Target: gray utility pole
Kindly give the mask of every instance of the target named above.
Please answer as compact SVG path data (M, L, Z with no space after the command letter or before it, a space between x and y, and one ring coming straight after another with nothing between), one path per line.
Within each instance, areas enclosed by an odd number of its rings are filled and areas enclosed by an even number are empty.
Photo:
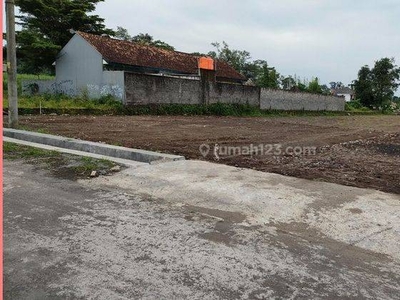
M6 0L6 18L7 46L7 62L8 84L9 115L9 128L18 128L18 101L17 78L17 69L16 48L15 25L15 0Z

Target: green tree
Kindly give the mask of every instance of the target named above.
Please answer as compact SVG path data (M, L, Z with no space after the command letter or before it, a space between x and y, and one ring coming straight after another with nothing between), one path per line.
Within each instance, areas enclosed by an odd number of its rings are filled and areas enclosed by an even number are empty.
M207 54L215 59L219 59L225 61L241 74L248 77L248 70L251 56L249 52L244 50L238 50L230 49L228 44L223 40L222 44L215 42L210 45L216 48L216 51L211 51Z
M283 77L282 75L281 79L282 87L284 90L290 90L294 87L296 86L296 82L294 78L291 76Z
M274 67L269 67L267 61L263 60L257 60L253 62L255 75L255 82L257 86L267 88L275 88L275 89L279 88L280 84L280 75L276 70Z
M354 87L356 95L356 96L360 101L363 106L369 107L373 107L375 103L375 101L373 91L373 78L371 70L368 65L366 65L362 67L358 73L358 79L354 81Z
M61 47L53 43L46 37L45 37L39 32L35 30L23 30L17 34L17 39L18 47L17 51L18 61L18 68L21 73L35 74L46 73L51 73L51 64L56 60L56 56L59 51Z
M399 86L400 73L400 69L395 64L394 58L384 58L376 62L374 67L372 70L372 77L373 79L372 84L374 96L375 105L380 106L386 104L392 100L395 92Z
M122 27L118 26L116 31L115 32L114 37L115 37L122 40L128 41L132 41L132 37L129 33L128 30Z
M330 88L325 84L320 86L321 88L322 94L326 95L330 95L331 93Z
M340 81L336 82L330 82L329 84L331 89L338 89L343 87L345 85L341 82Z
M222 60L226 62L236 70L248 79L252 79L253 82L258 86L268 88L279 88L280 84L280 75L275 68L268 65L267 61L263 60L250 61L251 57L250 53L245 50L241 50L231 49L227 43L224 41L221 43L215 42L210 44L217 49L214 51L210 51L207 55L217 59Z
M319 85L319 81L318 77L314 78L309 82L308 88L308 92L312 93L321 94L323 93L320 83Z
M31 72L40 72L44 69L50 69L52 64L55 60L57 52L69 41L73 34L73 30L86 32L96 34L106 34L113 35L113 31L105 27L104 20L97 15L93 14L98 3L105 0L16 0L16 4L19 8L22 15L18 16L22 30L18 33L17 38L19 57L22 66L29 67ZM39 53L38 59L32 54Z
M400 72L400 68L395 65L395 60L392 58L383 58L375 62L374 68L370 70L369 66L363 66L358 73L358 79L354 81L354 85L356 93L356 96L364 106L371 107L381 107L389 102L393 99L395 92L399 86Z
M153 46L164 49L169 50L175 50L175 48L167 43L160 40L154 40L153 36L152 36L147 33L143 34L144 33L141 33L137 35L133 37L132 37L131 41L137 43L144 45Z

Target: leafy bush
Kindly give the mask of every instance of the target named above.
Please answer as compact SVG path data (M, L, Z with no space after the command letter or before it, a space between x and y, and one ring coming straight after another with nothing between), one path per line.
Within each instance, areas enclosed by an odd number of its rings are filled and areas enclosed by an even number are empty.
M214 116L236 116L240 117L275 116L299 116L346 115L349 113L358 113L362 114L381 113L380 111L372 111L367 108L360 106L357 102L345 104L347 111L343 112L331 112L317 111L313 112L303 111L285 111L263 110L257 107L246 104L234 104L218 103L207 105L173 104L157 104L134 106L125 107L121 101L109 95L96 99L86 99L86 97L72 97L61 94L56 95L47 94L43 95L36 95L19 98L19 110L21 114L37 114L40 112L47 114L53 113L60 114L72 114L103 115L107 114L122 115L178 115L189 116L193 115ZM4 107L8 107L8 101L6 97L4 100Z
M80 109L101 110L115 112L123 109L123 104L118 100L114 98L109 96L98 99L92 99L86 100L85 98L77 97L71 97L67 95L61 94L45 94L43 95L36 95L21 97L19 99L19 108L24 109L34 109L38 108L47 109ZM4 107L8 107L8 99L4 97Z
M348 111L365 111L363 112L371 111L370 109L366 107L361 104L360 100L352 100L354 101L346 102L345 110Z
M398 103L389 101L383 104L382 108L381 108L383 113L388 114L389 114L396 112L396 114L399 110L400 106Z
M123 102L117 99L114 96L110 95L106 95L108 96L103 96L98 99L93 100L89 100L91 101L95 104L103 105L115 108L123 108Z
M204 105L174 104L156 104L140 106L133 106L127 107L122 109L121 113L125 114L134 115L203 115L226 116L260 116L264 114L259 108L246 104L234 104L214 103L216 104Z

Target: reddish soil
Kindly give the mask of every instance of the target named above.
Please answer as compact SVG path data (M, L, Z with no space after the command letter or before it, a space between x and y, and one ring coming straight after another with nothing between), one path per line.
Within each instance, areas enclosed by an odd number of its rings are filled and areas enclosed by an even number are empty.
M297 177L330 182L359 187L376 189L388 192L400 194L400 116L295 117L251 118L220 117L148 116L32 116L21 118L21 125L34 130L40 129L54 134L123 146L183 155L187 158L216 161L211 152L205 159L198 150L201 144L209 144L212 150L217 143L221 151L226 146L244 146L264 144L280 144L284 151L289 147L316 147L316 155L294 155L285 153L262 155L221 156L219 163Z

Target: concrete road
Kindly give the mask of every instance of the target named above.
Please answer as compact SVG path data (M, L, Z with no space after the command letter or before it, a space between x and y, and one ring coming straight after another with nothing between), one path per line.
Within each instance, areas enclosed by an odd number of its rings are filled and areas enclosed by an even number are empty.
M186 161L130 168L111 177L101 177L94 180L75 182L53 178L45 172L18 161L6 161L4 166L5 284L5 299L288 299L400 299L400 196L379 192L297 179L203 162Z

